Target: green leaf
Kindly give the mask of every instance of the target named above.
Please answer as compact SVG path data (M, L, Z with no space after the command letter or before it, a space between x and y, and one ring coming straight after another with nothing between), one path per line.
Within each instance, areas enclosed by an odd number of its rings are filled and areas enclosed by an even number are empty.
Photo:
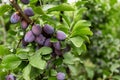
M86 21L87 20L80 20L76 22L72 30L73 31L74 31L84 28L91 26L91 23Z
M46 55L52 53L52 49L49 47L43 47L39 49L36 53L40 53L42 55Z
M28 59L29 55L28 52L29 54L29 49L17 49L17 53L16 51L17 56L21 59Z
M1 6L0 7L0 16L1 16L6 12L7 12L13 8L9 5L3 5Z
M76 37L70 38L70 39L75 46L77 47L81 47L82 43L83 45L84 39L78 36Z
M0 56L4 56L4 55L12 53L9 51L9 49L2 45L0 45Z
M94 76L94 72L92 68L86 67L86 70L89 78L92 80L93 76Z
M63 3L63 4L58 5L49 9L48 8L48 12L55 11L74 11L75 9L71 6L70 5L70 4Z
M72 75L75 76L77 75L78 71L78 70L75 66L71 65L68 65L68 66L70 70Z
M89 1L77 1L76 4L76 6L80 6L88 2Z
M75 22L80 20L81 19L82 19L84 12L88 10L87 9L86 7L83 7L81 8L76 12L74 16L74 20ZM84 21L85 21L85 20L84 19Z
M51 69L51 76L56 76L57 75L57 71L53 69Z
M89 29L91 28L83 28L81 29L80 29L73 31L71 35L70 36L70 37L79 36L88 35L92 36L93 34L93 32Z
M48 80L57 80L57 78L55 77L49 77Z
M114 75L113 77L112 75L113 80L119 80L120 78L120 76L118 75Z
M110 68L111 72L117 72L117 68L120 67L120 65L116 63L114 65L113 63L111 67ZM118 72L119 72L119 71L118 70Z
M20 59L28 59L29 56L28 53L21 53L17 55Z
M68 25L70 28L70 22L69 18L65 15L64 14L60 14L65 21Z
M43 15L45 14L41 7L40 6L38 7L33 7L34 12L38 14Z
M18 67L20 65L21 61L16 55L12 54L5 56L2 61L3 66L7 69L14 69Z
M46 61L42 60L40 55L36 53L35 55L31 56L29 60L31 65L34 67L35 67L42 70L46 67Z
M67 64L74 64L74 59L75 59L74 55L70 53L67 53L63 55L64 57L64 58L63 62Z
M57 39L52 37L51 39L50 37L50 42L57 42L58 40Z
M30 78L31 66L29 63L23 70L23 78L26 80L32 80Z

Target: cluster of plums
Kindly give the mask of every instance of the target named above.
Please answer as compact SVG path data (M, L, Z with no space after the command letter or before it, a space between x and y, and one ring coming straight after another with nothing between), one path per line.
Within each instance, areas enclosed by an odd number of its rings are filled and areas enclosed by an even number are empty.
M63 31L57 30L59 31L55 31L55 29L51 26L47 24L46 24L42 26L41 26L38 24L33 23L32 25L31 23L32 27L29 31L27 29L27 31L24 36L24 37L21 42L22 42L22 46L25 47L29 44L31 43L35 45L33 46L37 47L35 48L38 49L44 46L49 47L51 47L53 51L51 54L53 56L61 56L66 52L70 50L70 46L66 44L66 47L64 48L62 48L62 44L61 43L66 39L66 35ZM10 19L11 23L16 23L20 21L21 27L22 29L26 31L26 30L29 25L29 23L22 17L21 16L19 13L20 12L17 12L13 13ZM25 15L29 17L34 16L34 12L33 12L32 8L26 8L23 12ZM65 76L65 74L60 72L59 72L56 77L57 77L58 80L64 80ZM10 76L9 74L6 78L6 80L16 80L14 76L10 74ZM24 4L28 4L29 2L29 0L19 0ZM51 42L51 38L54 38L58 40L55 42Z
M24 47L28 45L30 43L36 43L36 46L39 50L39 48L45 46L50 47L54 50L53 51L52 55L59 55L59 56L63 54L67 49L68 51L68 47L64 48L66 49L61 49L61 42L65 40L66 39L66 35L63 31L57 30L59 31L55 31L53 27L47 24L46 23L43 27L38 24L34 24L36 23L32 24L32 29L30 31L26 32L26 33L23 40L22 39L22 44ZM20 21L21 25L21 28L24 30L26 30L29 25L25 19L20 16L19 13L20 12L16 12L14 13L13 13L10 19L11 23L16 23ZM27 8L24 10L24 14L29 17L34 16L34 12L33 12L32 8ZM51 38L57 38L58 41L56 42L51 42ZM26 4L24 1L25 0L20 0L23 2Z
M54 50L53 51L52 55L61 55L64 53L62 52L66 50L66 47L65 49L61 49L61 41L64 41L66 39L66 35L63 31L57 30L59 31L55 31L53 27L47 24L42 27L38 24L35 24L33 25L31 30L27 32L26 33L23 40L22 41L23 46L27 46L29 44L27 43L32 43L36 44L36 46L38 49L44 46L49 47L50 47ZM51 38L53 38L53 37L57 38L58 41L56 42L51 42Z

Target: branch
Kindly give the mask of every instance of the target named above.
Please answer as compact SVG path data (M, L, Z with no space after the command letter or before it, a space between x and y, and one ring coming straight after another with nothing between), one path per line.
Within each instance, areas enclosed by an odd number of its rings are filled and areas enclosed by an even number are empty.
M11 3L16 10L17 11L19 12L20 16L22 16L29 24L33 24L33 22L29 17L25 15L20 7L17 3L16 0L10 0Z

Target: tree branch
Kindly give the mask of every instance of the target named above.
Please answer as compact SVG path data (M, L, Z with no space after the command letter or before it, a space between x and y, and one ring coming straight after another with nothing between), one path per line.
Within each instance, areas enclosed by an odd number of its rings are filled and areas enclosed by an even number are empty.
M10 0L11 3L16 10L17 11L19 12L20 16L26 20L28 22L26 23L33 24L33 22L29 17L25 15L20 7L17 3L16 0Z

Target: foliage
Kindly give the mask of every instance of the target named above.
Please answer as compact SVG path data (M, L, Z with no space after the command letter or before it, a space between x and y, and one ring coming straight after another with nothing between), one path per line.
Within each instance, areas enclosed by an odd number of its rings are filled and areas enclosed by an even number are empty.
M0 42L1 42L0 49L0 80L4 80L6 76L14 75L15 76L17 80L40 80L44 79L51 80L56 80L57 78L68 79L75 79L73 78L80 79L79 75L82 71L77 71L78 69L81 70L80 67L82 63L81 59L80 58L80 54L86 51L86 47L85 42L89 42L89 38L88 36L93 34L89 27L92 24L86 20L83 20L81 16L83 15L83 13L86 9L85 7L81 8L77 8L76 4L71 5L65 1L56 1L55 3L51 3L54 1L50 1L38 0L33 0L26 2L18 0L16 4L13 4L15 0L11 0L11 4L7 5L4 4L0 6L1 15L0 20L1 23L0 28L1 33ZM50 38L50 42L53 44L58 41L60 42L60 50L56 50L54 49L58 49L53 46L41 46L37 46L39 42L40 41L34 41L36 36L37 36L39 31L39 27L40 27L44 30L38 34L42 34L46 33L43 36ZM47 30L46 30L44 25L45 25L48 24L52 26L53 28L46 29L48 29L50 34L48 34ZM36 28L32 28L32 24L38 24L41 26L34 26ZM16 12L17 16L11 17L11 16L14 12ZM17 4L19 5L22 10L18 10ZM21 23L22 19L26 19L26 21ZM9 21L15 21L13 22L17 24L13 24ZM26 7L32 7L30 8L25 9L27 8ZM31 21L32 19L33 23L30 23ZM52 29L52 35L50 32ZM21 19L19 18L18 20L18 15ZM49 35L50 36L46 36L46 34ZM80 1L83 2L84 4L84 1Z

